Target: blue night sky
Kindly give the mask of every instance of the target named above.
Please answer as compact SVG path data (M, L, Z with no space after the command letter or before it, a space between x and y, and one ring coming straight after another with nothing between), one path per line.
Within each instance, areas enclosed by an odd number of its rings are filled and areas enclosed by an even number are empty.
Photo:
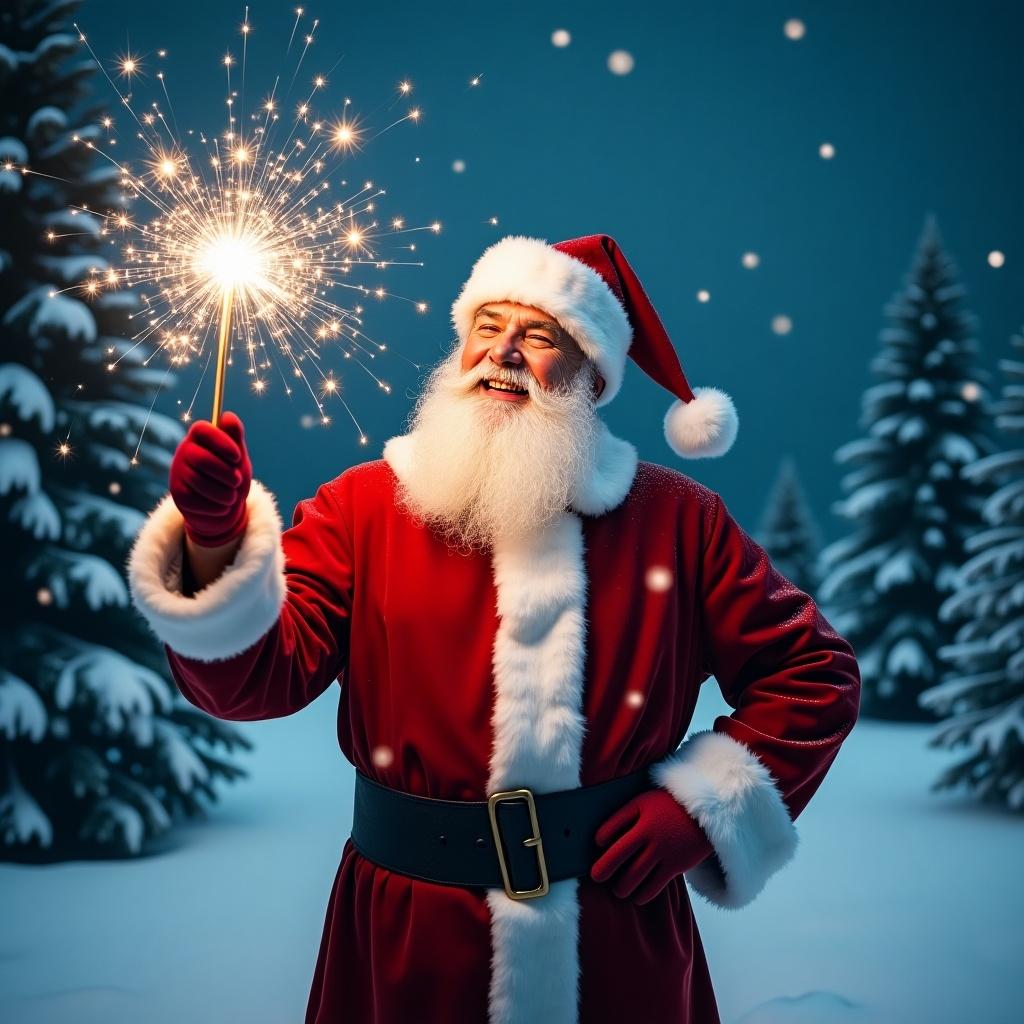
M671 398L630 363L623 391L604 412L612 430L637 444L642 458L675 466L720 492L747 529L754 529L783 454L792 453L826 540L844 531L828 508L841 494L833 450L860 434L857 422L886 302L902 284L927 212L933 213L967 290L965 309L977 315L984 365L993 370L1024 321L1024 266L1017 243L1024 234L1024 210L1018 185L1023 157L1024 78L1019 74L1024 8L1010 3L601 3L317 5L306 10L322 22L300 78L333 68L321 111L337 110L346 95L369 127L378 129L406 112L395 85L408 77L424 114L419 126L404 123L350 160L352 180L373 179L389 190L380 213L418 223L443 222L443 233L418 237L424 268L390 268L382 284L431 306L427 316L396 300L369 308L366 331L391 349L373 368L393 386L389 397L351 363L343 367L346 397L370 440L365 448L339 404L331 428L304 429L299 420L316 409L309 395L285 397L279 377L267 397L253 397L242 374L229 379L227 404L246 420L256 474L278 493L284 510L353 463L378 456L386 438L401 431L421 376L450 342L447 309L482 248L508 232L557 239L600 232L614 236L630 259L670 331L692 386L714 385L732 394L741 416L738 442L724 459L682 463L661 437L661 420ZM163 66L178 124L211 132L223 131L225 87L220 60L226 49L238 54L244 5L210 0L146 5L124 0L96 0L81 7L80 24L100 57L110 61L130 45L151 72ZM294 16L286 3L252 3L247 95L256 100L295 65L283 56ZM159 402L170 413L191 396L198 378L190 369ZM620 48L636 58L631 74L611 74L607 56ZM806 23L804 38L790 41L782 28L793 17ZM789 334L773 334L772 319L782 314L793 321ZM559 27L571 32L571 45L558 49L550 37ZM993 249L1007 256L998 270L986 261ZM740 264L748 250L761 258L755 270ZM208 382L196 409L208 417ZM818 155L826 141L836 148L831 160ZM125 132L119 155L134 156ZM116 95L99 91L116 112Z

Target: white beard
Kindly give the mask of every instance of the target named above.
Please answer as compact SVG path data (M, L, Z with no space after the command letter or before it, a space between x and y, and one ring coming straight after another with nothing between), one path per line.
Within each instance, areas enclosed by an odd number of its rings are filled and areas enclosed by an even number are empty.
M582 481L592 470L600 421L596 416L592 386L596 377L594 364L586 359L565 390L545 390L526 368L497 367L486 359L465 374L460 371L460 353L457 349L434 369L410 417L410 432L414 437L413 458L399 486L399 500L414 515L450 542L470 549L488 547L498 538L515 538L541 529L569 505ZM530 391L526 401L508 402L490 396L478 386L483 378L499 380Z

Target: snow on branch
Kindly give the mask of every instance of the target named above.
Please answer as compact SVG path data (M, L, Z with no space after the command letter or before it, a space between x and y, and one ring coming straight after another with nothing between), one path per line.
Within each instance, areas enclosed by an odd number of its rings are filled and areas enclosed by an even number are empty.
M89 544L94 542L95 535L106 530L113 530L123 542L131 541L137 534L145 520L145 515L139 510L113 501L104 497L83 492L74 492L61 489L56 492L64 503L65 519L69 525L69 542L77 544Z
M0 494L6 494L14 489L21 489L30 494L38 491L40 480L40 468L35 450L31 444L18 438L2 438L0 442Z
M58 132L64 130L67 126L67 118L64 112L52 105L47 105L37 109L27 120L26 133L31 141L36 144L49 140Z
M62 340L79 340L92 343L97 337L97 327L91 311L81 302L63 295L51 295L47 287L41 286L29 292L9 309L3 320L4 325L22 325L33 335L46 335Z
M58 608L67 608L71 590L79 590L91 610L98 611L109 605L124 607L128 604L128 591L123 577L111 564L101 557L83 552L69 551L48 545L28 564L27 577L30 582L48 587Z
M0 837L5 845L26 845L36 837L45 848L52 844L53 832L52 826L46 815L32 797L22 786L12 761L8 757L7 766L8 789L0 794Z
M182 793L190 793L196 784L207 782L209 775L208 770L192 747L186 742L179 731L166 722L156 720L154 724L162 756Z
M38 417L40 430L45 433L51 432L54 425L54 405L49 391L37 375L23 365L16 363L0 364L0 403L7 403L12 406L19 419L25 422Z
M166 712L172 706L167 682L155 672L130 660L111 649L79 642L84 650L70 657L62 666L55 688L55 702L58 708L67 709L84 700L95 705L99 717L112 734L129 726L134 715L153 716L157 711Z
M76 401L67 403L68 408L83 415L92 429L98 430L109 428L128 437L138 437L144 429L152 434L161 445L174 448L184 435L184 430L178 421L166 415L154 412L150 413L143 407L124 402L104 401L91 402Z
M55 281L64 288L86 280L93 274L102 274L110 269L110 265L104 258L94 255L73 255L45 256L37 257L40 268L47 277Z
M48 719L44 703L33 688L22 679L0 667L0 734L5 735L10 742L22 735L37 744L45 736Z
M61 533L61 517L56 507L44 490L40 489L27 495L13 504L8 515L9 521L19 526L38 540L59 540Z

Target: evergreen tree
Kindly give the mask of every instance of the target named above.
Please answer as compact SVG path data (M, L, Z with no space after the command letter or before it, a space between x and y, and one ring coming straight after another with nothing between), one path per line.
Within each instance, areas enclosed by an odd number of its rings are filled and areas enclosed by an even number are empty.
M758 541L768 553L773 563L785 577L806 593L814 595L818 584L816 566L820 544L819 534L800 485L795 462L789 455L783 459L758 532Z
M884 308L888 323L880 335L880 350L870 367L882 380L864 392L860 425L867 435L839 448L835 459L851 469L841 483L848 496L832 508L854 525L854 532L822 551L823 581L818 594L832 623L855 647L862 676L862 712L868 717L931 720L935 714L918 704L919 693L937 683L943 670L939 649L953 641L954 626L939 619L938 607L954 588L956 573L964 558L964 539L980 525L982 501L991 488L982 481L960 478L960 468L995 450L984 384L990 375L975 364L978 348L973 336L974 318L958 309L963 294L952 259L945 253L934 216L928 216L904 289Z
M151 409L168 372L150 365L126 337L137 301L130 292L103 291L90 301L82 286L93 270L104 272L109 245L99 213L122 207L117 170L82 143L99 138L99 110L84 107L94 63L80 59L80 42L67 21L78 0L8 0L0 10L0 522L0 562L4 567L6 607L0 643L0 857L23 861L140 854L181 815L201 812L200 795L215 800L214 782L246 774L215 754L249 746L236 728L207 716L182 700L171 682L162 651L130 605L124 571L127 554L145 515L165 490L169 461L182 432L180 423Z
M983 798L1019 811L1024 810L1024 447L995 453L963 467L962 476L971 481L995 481L998 486L982 507L985 526L966 540L966 552L970 556L960 569L957 590L944 603L939 612L944 619L962 623L953 643L939 652L948 663L945 681L920 695L923 705L952 718L938 728L929 745L953 749L966 747L966 755L938 778L935 789L963 786ZM1024 435L1024 360L1000 360L1005 379L1002 401L997 408L996 425L1008 435ZM1012 337L1011 344L1024 352L1024 334Z

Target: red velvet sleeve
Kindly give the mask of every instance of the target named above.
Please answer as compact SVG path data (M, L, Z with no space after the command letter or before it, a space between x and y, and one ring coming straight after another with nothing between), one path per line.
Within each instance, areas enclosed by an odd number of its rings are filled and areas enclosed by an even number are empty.
M327 689L346 667L353 582L352 546L347 523L330 484L324 484L311 499L302 500L295 508L292 526L281 534L284 557L287 594L277 621L254 645L226 660L202 661L186 657L165 646L171 670L179 689L189 702L217 718L237 721L266 719L286 716L304 708Z
M717 494L714 514L706 527L701 586L704 608L702 629L705 672L713 674L733 714L715 719L714 732L725 734L747 747L771 773L793 820L800 814L817 789L858 717L861 678L852 646L831 627L810 596L796 587L773 567L766 552L738 524Z

